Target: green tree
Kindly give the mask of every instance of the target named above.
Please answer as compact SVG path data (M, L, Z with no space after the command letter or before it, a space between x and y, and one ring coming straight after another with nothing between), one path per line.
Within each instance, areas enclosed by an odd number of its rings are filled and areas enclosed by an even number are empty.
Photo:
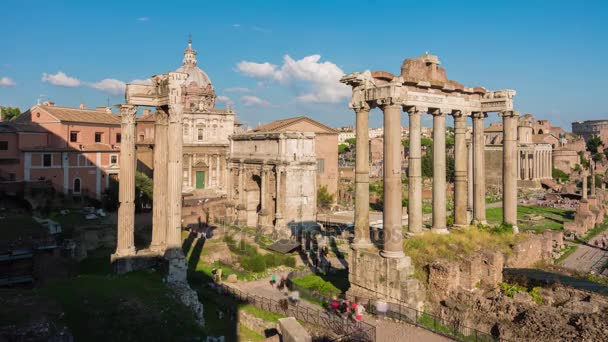
M147 206L152 204L153 196L153 180L141 172L136 172L135 179L135 185L136 189L135 194L135 206L138 211L146 206ZM105 191L102 198L102 202L105 209L109 211L114 211L118 209L119 191L119 183L111 179L109 186Z
M455 140L454 136L446 136L445 142L446 146L446 148L450 148L454 146L455 142Z
M421 145L428 148L432 147L433 143L433 140L430 138L423 138L425 137L421 138Z
M601 162L604 158L604 154L600 152L596 152L598 153L593 154L592 159L596 162Z
M334 196L328 192L327 187L325 186L321 186L317 191L317 205L319 208L326 209L330 209L332 204L334 200Z
M349 145L345 144L339 144L338 149L338 153L341 154L346 152L350 152L350 150Z
M600 137L596 135L587 140L586 145L587 150L593 155L597 153L598 151L599 146L603 146L603 143Z
M344 141L350 145L355 146L356 144L356 138L349 138Z
M409 149L409 139L404 139L403 141L402 139L402 144L405 149Z
M21 113L20 109L17 107L7 107L4 106L0 107L0 116L2 120L7 121L13 120L14 118L18 117Z
M433 177L433 154L431 149L428 149L426 153L421 159L421 167L422 177L431 178Z
M565 182L569 181L569 175L567 174L563 171L559 169L555 168L553 168L552 173L552 177L553 179Z

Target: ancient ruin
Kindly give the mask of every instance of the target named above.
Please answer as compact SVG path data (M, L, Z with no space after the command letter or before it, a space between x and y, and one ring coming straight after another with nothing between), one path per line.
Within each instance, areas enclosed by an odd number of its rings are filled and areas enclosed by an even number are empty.
M170 72L152 76L151 85L143 84L128 84L126 90L126 104L120 106L122 136L121 145L121 166L119 176L119 203L117 248L111 259L117 273L125 273L141 267L160 256L165 260L167 272L166 280L176 290L181 301L193 309L200 323L204 324L201 305L196 294L189 286L186 278L187 264L182 249L181 225L182 216L183 156L183 118L184 108L188 103L192 106L193 96L191 92L197 80L190 80L191 75L183 72ZM154 160L154 203L152 240L150 248L136 251L134 242L135 210L134 206L136 158L135 141L137 106L150 106L156 108L156 126ZM208 96L199 97L200 106L208 105ZM195 57L186 50L185 62Z
M421 308L423 299L422 288L418 280L411 277L413 270L410 258L403 253L403 228L401 222L401 135L400 124L402 111L408 112L410 134L408 179L409 183L408 222L408 234L422 233L421 124L421 115L427 113L433 115L433 218L431 231L442 234L449 233L446 218L446 155L445 151L446 115L453 116L455 123L455 183L454 228L485 222L485 214L484 119L490 111L499 113L503 120L503 200L504 223L512 225L517 232L517 119L520 114L513 109L514 90L490 91L482 87L466 87L455 81L449 80L437 57L427 53L417 58L406 59L401 66L401 73L397 75L382 71L353 73L342 77L341 82L350 85L353 91L350 106L356 113L356 135L359 140L356 146L356 158L355 183L356 190L355 223L355 238L351 255L349 277L352 293L386 298L405 302L414 307ZM368 200L369 196L368 123L370 110L377 107L382 110L384 118L384 184L383 241L376 246L370 241ZM468 167L465 137L465 123L468 116L473 119L472 167ZM467 217L467 198L472 197L472 223ZM467 195L467 174L472 175L472 192L472 196Z

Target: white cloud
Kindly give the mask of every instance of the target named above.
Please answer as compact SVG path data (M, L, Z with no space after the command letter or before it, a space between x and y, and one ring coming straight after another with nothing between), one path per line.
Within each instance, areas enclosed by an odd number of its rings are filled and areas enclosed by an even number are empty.
M135 84L148 85L152 85L152 80L150 79L135 79L128 83Z
M233 101L228 97L226 96L220 95L216 97L216 100L220 102L226 103L228 105L233 105Z
M241 72L247 76L263 79L267 78L272 79L277 79L277 66L269 63L259 63L244 61L237 63L237 71Z
M269 102L258 97L249 95L245 95L240 98L244 106L270 106Z
M75 78L71 77L60 71L55 74L51 74L43 73L42 77L42 81L49 83L53 85L65 87L76 87L80 86L82 82Z
M146 22L150 20L150 18L148 17L140 17L136 19L137 21L142 22Z
M87 84L89 86L95 89L117 95L125 92L126 84L125 82L115 79L107 78L95 83L91 83Z
M235 28L239 28L242 26L240 24L236 23L237 24L232 24L232 27Z
M7 77L1 77L0 80L0 87L11 87L15 85L15 83L11 78Z
M242 93L246 93L252 91L248 88L244 87L234 87L232 88L226 88L225 91L227 92Z
M307 85L308 91L300 92L296 95L298 100L304 102L327 103L337 103L351 96L351 89L347 86L339 82L340 78L345 74L342 69L332 62L320 62L321 55L313 55L305 57L299 60L295 60L286 54L283 59L283 64L279 70L278 66L267 62L263 63L259 63L244 61L237 64L237 70L243 74L252 77L263 80L269 80L278 82L284 85L303 83Z

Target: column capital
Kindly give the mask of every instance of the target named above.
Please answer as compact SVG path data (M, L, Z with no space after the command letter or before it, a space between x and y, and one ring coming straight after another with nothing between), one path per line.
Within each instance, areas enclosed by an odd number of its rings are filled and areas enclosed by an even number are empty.
M426 113L430 110L427 107L413 106L406 109L406 110L409 114Z
M399 97L388 97L384 98L376 99L376 103L378 107L379 107L383 110L387 107L397 106L402 107L404 103L405 102L403 98Z
M449 110L438 108L429 108L429 109L428 113L433 116L445 116L447 112L448 113L451 113L451 110Z
M161 107L157 107L157 109L155 113L154 112L155 124L158 125L168 125L169 120L169 116L165 108Z
M509 117L517 117L519 116L519 112L517 111L502 111L504 112L500 112L499 115L504 118Z
M483 119L487 117L488 116L487 113L483 112L472 112L471 115L472 118L475 119Z
M364 101L361 101L357 102L351 102L349 105L349 107L355 111L356 113L361 112L369 112L371 109L371 107L368 102Z
M451 115L452 115L455 120L458 119L460 119L465 120L468 115L469 117L470 113L460 110L452 110L450 114Z
M168 118L170 123L181 123L183 119L183 106L179 105L180 106L169 106L168 113L169 113L169 117Z
M125 104L120 106L120 108L121 122L125 124L134 124L136 120L137 107L138 106Z

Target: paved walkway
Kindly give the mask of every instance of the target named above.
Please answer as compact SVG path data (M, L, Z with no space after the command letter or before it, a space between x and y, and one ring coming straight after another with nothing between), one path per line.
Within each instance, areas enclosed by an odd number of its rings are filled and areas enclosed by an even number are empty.
M376 326L376 341L383 342L385 341L390 342L394 341L446 342L452 340L424 329L405 323L398 323L387 320L376 320L374 316L369 315L365 315L365 322L372 325ZM224 284L247 293L277 300L285 298L285 295L277 289L270 286L270 277L261 280L246 282L240 282L232 284L226 283ZM319 306L310 303L302 300L300 305L314 309L319 310Z
M602 273L608 261L608 251L598 248L594 246L596 240L601 240L603 235L599 235L589 242L590 246L581 244L576 251L566 258L561 266L581 272L589 273L593 271L596 274Z

